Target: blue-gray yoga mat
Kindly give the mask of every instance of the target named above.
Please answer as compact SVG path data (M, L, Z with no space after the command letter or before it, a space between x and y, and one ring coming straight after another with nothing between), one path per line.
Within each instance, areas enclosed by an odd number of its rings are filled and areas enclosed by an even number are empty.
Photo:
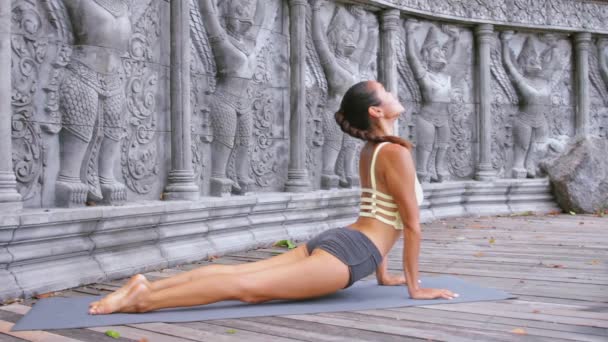
M367 280L359 281L349 288L324 297L300 301L276 301L260 304L246 304L236 301L227 301L203 306L162 310L141 314L88 315L88 304L100 297L48 298L38 301L29 312L13 326L12 331L33 330L46 330L159 322L188 322L205 320L284 315L363 310L464 302L502 300L515 297L503 291L481 287L451 276L423 277L422 282L423 287L447 288L461 296L452 300L410 300L405 286L379 286L375 281Z

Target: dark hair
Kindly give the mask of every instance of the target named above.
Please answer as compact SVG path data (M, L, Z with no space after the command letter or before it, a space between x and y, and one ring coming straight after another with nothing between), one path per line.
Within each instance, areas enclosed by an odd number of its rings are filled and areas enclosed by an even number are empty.
M345 94L343 98L339 109L335 114L335 118L338 124L343 131L353 137L363 140L377 143L384 142L389 142L401 145L410 150L414 147L410 142L397 136L380 136L370 133L371 123L368 111L370 106L380 106L382 102L378 97L375 90L370 87L371 82L367 81L363 81L352 86Z

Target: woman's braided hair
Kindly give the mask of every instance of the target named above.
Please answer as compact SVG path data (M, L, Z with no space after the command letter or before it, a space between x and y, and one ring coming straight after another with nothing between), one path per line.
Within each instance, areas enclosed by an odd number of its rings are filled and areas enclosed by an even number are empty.
M387 142L398 144L410 150L414 147L410 142L397 136L381 136L375 135L370 132L371 124L368 111L369 107L374 106L380 106L381 102L378 98L375 91L370 86L370 81L364 81L353 85L345 94L343 98L339 109L335 114L335 118L342 131L351 136L362 140L376 143Z

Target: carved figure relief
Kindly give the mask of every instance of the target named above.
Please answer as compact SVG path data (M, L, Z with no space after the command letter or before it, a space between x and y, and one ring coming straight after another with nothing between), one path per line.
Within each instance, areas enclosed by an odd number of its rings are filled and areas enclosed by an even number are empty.
M255 37L250 36L253 32L252 28L265 12L258 9L258 0L236 0L222 1L219 5L213 0L198 0L217 68L217 83L215 87L214 96L210 97L210 116L214 134L212 146L211 194L218 195L234 192L241 193L249 192L253 182L249 175L250 162L249 149L253 126L251 107L246 91L254 74L257 61L255 46ZM227 169L230 156L234 149L236 156L236 171L238 180L236 184L227 176Z
M355 161L358 143L355 139L345 135L335 122L334 113L339 107L342 96L348 88L362 79L364 73L370 66L371 61L374 56L377 43L377 26L372 14L364 10L359 6L335 6L333 12L327 12L324 8L328 5L326 1L320 0L312 0L312 16L311 20L312 38L327 84L327 98L323 108L321 122L324 136L323 143L321 181L321 187L327 189L334 188L340 185L344 187L359 186L358 172L355 168ZM323 22L323 13L333 13L327 25ZM343 165L337 165L341 151L343 155ZM337 173L342 168L344 176L341 180Z
M115 179L114 172L114 165L120 150L120 141L123 135L124 127L125 86L120 53L127 51L131 32L131 23L127 3L122 0L66 1L44 0L52 19L51 22L61 34L64 40L73 40L76 46L66 67L59 91L59 110L61 121L60 143L61 147L59 175L55 184L57 206L83 206L86 200L99 201L109 204L123 204L126 200L126 187ZM65 28L72 26L72 31ZM73 31L73 38L69 37Z
M408 84L408 89L416 89L411 75L418 85L418 90L413 92L415 100L418 97L422 104L415 120L416 134L416 163L418 178L423 182L442 182L450 178L448 150L450 146L453 130L459 136L466 133L468 119L463 106L465 102L460 88L453 86L453 81L451 68L468 69L464 67L465 61L459 51L460 31L457 27L444 26L443 31L449 38L444 44L440 44L438 35L440 31L432 24L428 30L420 49L415 37L420 27L420 22L409 18L405 23L407 36L405 48L410 69L400 67ZM453 168L458 169L464 166L457 165L462 158L455 158ZM451 114L455 110L461 113L455 121L456 116ZM451 121L455 126L451 128Z
M608 48L608 38L604 37L598 37L596 46L591 45L590 49L589 58L590 65L589 66L590 73L589 78L592 85L591 94L590 123L591 133L601 137L608 138Z
M542 51L538 52L534 36L528 35L524 40L520 51L516 59L509 45L513 37L513 32L506 31L501 34L503 64L515 88L515 92L509 91L510 95L517 94L518 98L519 110L513 119L513 163L511 174L514 178L536 177L537 169L531 159L540 159L546 153L550 135L556 135L567 134L562 129L556 128L558 134L552 133L554 127L548 121L545 115L549 113L560 115L552 110L553 104L554 86L560 82L563 64L558 51L559 37L548 33L542 37L545 47ZM563 107L565 103L555 103ZM508 83L501 86L508 88ZM568 120L564 117L560 122Z
M272 32L281 32L282 28L268 28L276 21L280 5L275 1L264 6L260 5L258 0L234 0L228 1L200 0L193 6L199 13L192 13L191 32L197 70L192 79L197 89L207 89L206 94L196 90L195 116L200 116L200 124L194 125L196 150L194 156L199 164L203 159L204 144L210 142L211 178L208 192L214 196L226 196L230 194L244 194L253 191L257 185L262 188L276 185L269 181L276 173L279 164L274 165L277 158L270 158L275 152L275 120L284 111L282 99L278 99L270 88L270 84L288 76L288 61L283 51L287 45L279 46L271 39ZM203 175L202 167L198 167L199 175Z

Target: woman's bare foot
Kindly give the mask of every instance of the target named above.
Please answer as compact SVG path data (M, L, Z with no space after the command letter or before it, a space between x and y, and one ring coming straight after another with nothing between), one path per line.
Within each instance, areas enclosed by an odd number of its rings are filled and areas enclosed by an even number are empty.
M144 305L152 290L145 283L137 283L122 295L118 295L111 298L109 296L101 300L95 307L90 309L88 313L95 315L109 314L118 312L125 313L134 313L145 312Z
M110 294L98 301L93 302L89 304L89 314L97 314L101 313L99 309L101 306L106 307L115 307L121 305L121 302L125 297L136 285L141 284L145 285L149 290L150 286L149 281L143 275L139 274L132 277L124 286Z

